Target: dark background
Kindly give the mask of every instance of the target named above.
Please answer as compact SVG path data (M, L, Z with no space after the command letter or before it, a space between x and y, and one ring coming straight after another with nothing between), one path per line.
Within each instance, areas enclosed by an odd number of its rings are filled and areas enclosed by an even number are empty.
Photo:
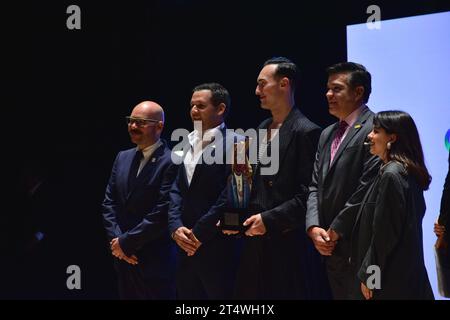
M124 118L137 103L147 99L158 101L166 111L165 139L170 140L170 133L177 128L191 129L189 106L192 87L205 82L220 82L231 92L232 108L227 124L231 128L249 128L257 126L269 114L261 109L254 93L257 76L263 62L273 56L287 56L298 64L301 78L297 89L297 105L310 119L325 128L335 120L328 114L325 96L327 66L346 60L346 25L367 22L366 8L373 3L380 6L382 20L450 10L450 1L255 1L158 0L114 3L97 1L71 1L20 3L3 7L1 15L4 101L2 118L4 206L0 241L3 254L0 278L0 297L13 298L104 299L117 298L114 272L102 224L100 206L112 163L117 152L130 147ZM37 172L46 177L43 200L31 210L23 195L25 180ZM82 271L82 290L69 291L66 287L66 267L72 264L79 265ZM66 25L66 9L71 3L81 7L81 30L67 30ZM48 231L45 243L28 248L28 238L37 225Z

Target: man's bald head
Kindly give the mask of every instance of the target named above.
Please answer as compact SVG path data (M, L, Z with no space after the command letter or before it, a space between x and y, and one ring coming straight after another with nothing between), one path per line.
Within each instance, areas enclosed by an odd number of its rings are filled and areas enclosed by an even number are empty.
M135 106L135 107L132 112L132 116L134 116L134 114L140 114L140 116L135 116L138 117L143 118L152 119L164 122L165 117L163 108L158 104L156 102L150 101L144 101Z
M158 104L152 101L143 101L134 107L131 114L132 121L128 124L128 129L132 142L138 145L141 150L153 144L159 140L164 124L164 112L162 107Z

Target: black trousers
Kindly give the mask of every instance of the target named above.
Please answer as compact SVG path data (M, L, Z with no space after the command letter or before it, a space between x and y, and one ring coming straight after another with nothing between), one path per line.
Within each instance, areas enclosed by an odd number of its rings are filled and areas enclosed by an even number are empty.
M156 277L152 278L143 274L142 269L136 266L130 266L130 268L118 271L118 279L119 297L123 300L171 300L175 299L175 287L173 279L158 278Z
M188 259L183 259L177 269L176 282L177 299L184 300L203 300L207 299L216 300L223 300L231 298L231 294L233 282L234 282L230 273L222 269L212 269L206 272L195 266L197 265Z
M353 283L351 275L351 268L348 259L348 257L339 255L333 253L333 255L326 258L326 266L328 278L334 300L345 300L350 299L350 294L353 290L352 285Z

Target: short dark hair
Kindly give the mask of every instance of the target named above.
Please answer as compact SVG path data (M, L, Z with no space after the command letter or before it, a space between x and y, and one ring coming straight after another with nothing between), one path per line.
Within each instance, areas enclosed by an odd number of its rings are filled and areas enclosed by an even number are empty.
M368 102L371 91L371 75L363 65L357 63L351 62L342 62L327 68L328 77L335 74L345 73L349 73L349 77L348 80L349 84L352 88L356 88L358 86L363 86L364 90L363 98L363 102L366 103Z
M413 175L420 186L425 190L427 190L431 182L431 177L425 165L423 152L418 131L415 123L411 116L406 112L393 110L395 111L383 111L376 114L373 120L373 124L375 128L382 128L389 134L397 134L397 139L391 146L390 150L388 150L388 160L396 160L404 165L409 174Z
M278 78L287 77L290 82L290 86L293 92L295 92L295 88L298 80L298 68L296 64L287 58L283 57L274 57L269 59L264 63L263 67L269 65L273 64L277 65L274 76Z
M229 93L227 89L220 84L218 83L205 83L199 85L194 88L192 92L200 91L203 90L207 90L211 91L211 101L214 106L217 107L222 103L224 103L226 107L223 116L224 120L230 111L231 105L231 98Z

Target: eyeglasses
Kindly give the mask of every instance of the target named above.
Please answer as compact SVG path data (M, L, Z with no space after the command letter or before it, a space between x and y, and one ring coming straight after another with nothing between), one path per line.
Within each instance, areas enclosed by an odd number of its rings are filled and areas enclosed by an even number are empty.
M126 116L125 118L128 125L136 124L137 127L144 127L152 123L156 124L160 122L159 120L142 118L135 118L130 116Z

